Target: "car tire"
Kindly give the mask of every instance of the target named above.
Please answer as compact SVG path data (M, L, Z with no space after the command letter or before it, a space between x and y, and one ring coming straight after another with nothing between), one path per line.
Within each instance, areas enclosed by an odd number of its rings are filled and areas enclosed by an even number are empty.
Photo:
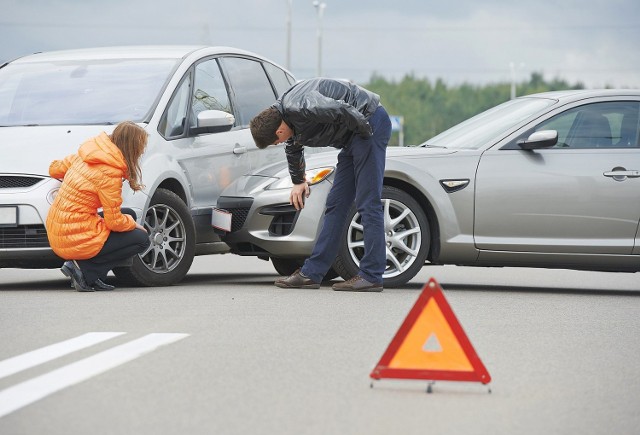
M384 220L387 262L385 271L383 275L383 285L390 288L401 286L413 278L423 267L430 249L431 237L429 222L424 210L412 196L402 190L388 186L383 186L382 201L384 208ZM359 273L359 262L364 252L362 227L360 223L360 217L356 210L354 204L348 214L347 221L342 237L343 242L340 248L333 267L343 279L347 280Z
M297 259L281 258L271 257L271 260L276 272L282 276L288 276L292 274L299 268L304 264L304 259ZM323 281L329 281L339 276L337 272L331 267L323 279Z
M181 281L190 269L195 253L195 227L188 208L179 196L167 189L158 189L152 197L148 208L145 214L144 225L148 232L151 243L149 249L133 258L133 264L129 267L114 268L114 273L118 279L130 284L141 286L167 286L175 284Z

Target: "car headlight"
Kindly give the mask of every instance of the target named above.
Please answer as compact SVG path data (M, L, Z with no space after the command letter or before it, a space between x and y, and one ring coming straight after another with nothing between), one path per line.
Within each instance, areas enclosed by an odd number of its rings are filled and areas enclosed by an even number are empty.
M321 182L330 176L334 172L335 168L333 167L321 167L306 171L305 177L306 181L309 185L313 185ZM293 184L289 175L281 178L270 185L266 188L270 190L283 189L289 189L293 187Z

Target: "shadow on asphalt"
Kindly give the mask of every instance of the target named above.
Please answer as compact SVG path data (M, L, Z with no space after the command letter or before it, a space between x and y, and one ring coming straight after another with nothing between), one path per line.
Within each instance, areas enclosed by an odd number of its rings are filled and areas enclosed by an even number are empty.
M559 294L589 295L626 296L640 296L640 290L630 290L591 288L549 288L534 286L526 286L475 284L439 281L440 285L444 291L522 293ZM178 284L172 287L187 286L203 287L213 284L221 284L235 286L257 285L262 286L272 286L278 275L274 273L259 273L227 274L213 273L209 274L195 273L188 275ZM15 282L0 282L0 291L14 291L71 290L68 279L61 276L60 279L51 279ZM120 284L115 277L109 276L105 282L113 285L122 290L142 290L146 291L153 290L153 287L131 287ZM426 283L410 282L398 288L388 288L384 290L389 292L406 290L421 291ZM323 281L322 288L329 288L333 283L341 280Z
M256 285L272 285L277 276L276 274L193 274L187 276L179 283L172 287L176 287L188 285L193 286L204 286L212 284L239 285L255 284ZM69 279L61 275L60 279L46 279L38 280L36 276L32 281L9 282L5 281L0 283L0 291L23 290L31 290L35 291L48 290L72 290ZM120 283L116 277L109 275L105 282L114 285L119 289L138 290L146 290L153 289L153 287L133 287Z
M640 290L630 290L608 289L596 288L592 289L584 288L553 288L525 286L518 286L484 285L444 282L439 282L443 290L448 291L467 291L490 292L506 292L527 293L564 294L587 295L605 295L610 296L614 295L625 296L640 296ZM422 289L423 285L416 284L416 289Z

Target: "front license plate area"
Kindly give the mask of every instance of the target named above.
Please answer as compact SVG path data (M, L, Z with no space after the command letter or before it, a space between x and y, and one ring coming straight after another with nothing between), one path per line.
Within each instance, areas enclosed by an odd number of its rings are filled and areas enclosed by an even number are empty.
M215 228L227 232L231 232L232 213L226 210L220 209L214 207L212 210L212 214L211 225Z
M0 227L16 227L18 224L18 206L11 206L9 207L0 207Z

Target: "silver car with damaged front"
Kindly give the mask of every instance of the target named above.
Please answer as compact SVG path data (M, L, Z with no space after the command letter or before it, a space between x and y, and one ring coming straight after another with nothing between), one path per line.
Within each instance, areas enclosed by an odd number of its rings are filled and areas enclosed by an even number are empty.
M638 127L640 123L640 90L583 90L543 93L511 100L477 115L418 146L388 149L382 203L384 209L387 247L387 268L384 275L385 287L399 286L412 279L424 264L452 264L472 266L512 266L631 272L640 271L640 148ZM257 171L240 179L224 191L217 205L235 212L234 205L241 205L234 228L222 237L235 253L270 258L280 273L289 274L309 255L321 224L321 214L332 180L331 175L313 184L305 209L297 213L288 203L288 174L284 163ZM334 265L326 279L339 275L346 279L357 273L363 248L361 223L354 206L349 215ZM307 158L308 169L333 168L336 162L335 154Z

